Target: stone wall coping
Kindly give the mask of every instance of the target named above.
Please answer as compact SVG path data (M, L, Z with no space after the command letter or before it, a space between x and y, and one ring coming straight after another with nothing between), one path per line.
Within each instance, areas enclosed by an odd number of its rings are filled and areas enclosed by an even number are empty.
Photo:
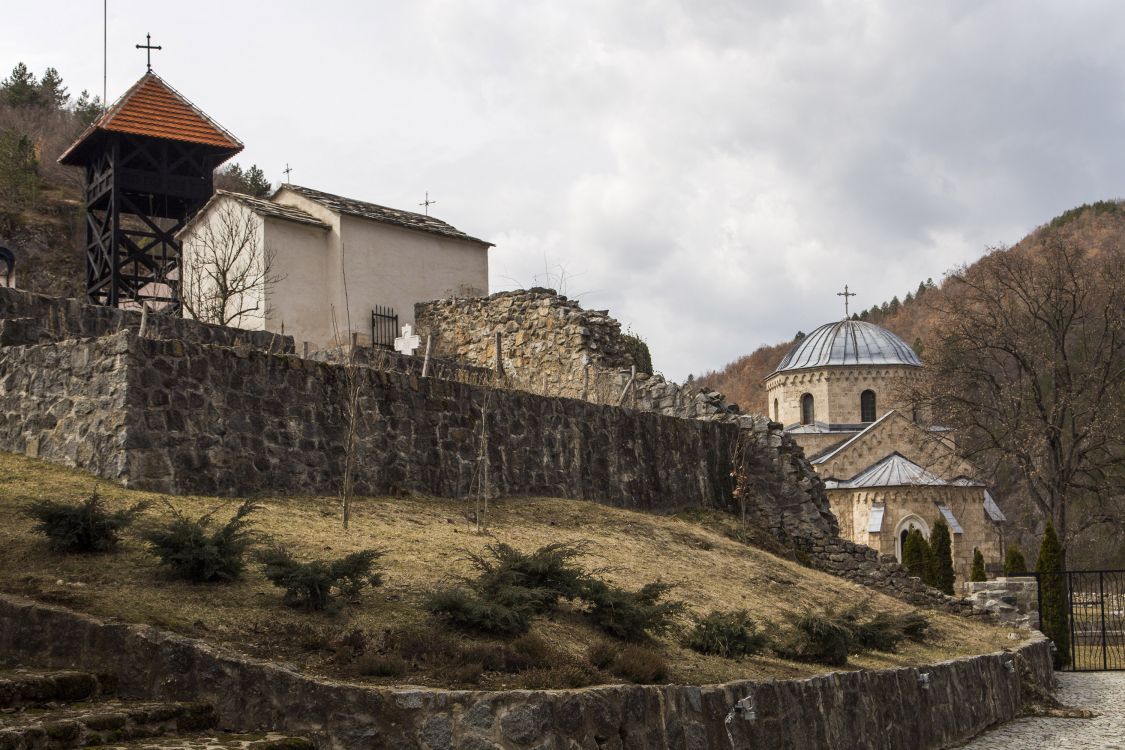
M117 676L120 691L127 697L207 701L213 703L224 728L245 731L267 729L307 733L326 747L452 748L467 747L519 750L534 747L586 747L597 738L621 737L620 747L872 747L901 748L954 746L992 725L1016 717L1025 699L1022 679L1047 687L1053 683L1048 642L1037 634L1002 651L919 666L878 670L838 671L798 680L743 680L717 685L613 685L563 690L469 691L414 687L370 687L301 674L289 666L234 654L224 648L148 626L114 622L15 596L0 594L0 656L50 668L77 667L107 671ZM980 698L969 703L958 700L967 694Z

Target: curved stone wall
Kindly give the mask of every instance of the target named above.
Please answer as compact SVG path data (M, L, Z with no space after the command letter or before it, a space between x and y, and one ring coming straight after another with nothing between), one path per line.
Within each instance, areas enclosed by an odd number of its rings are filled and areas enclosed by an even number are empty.
M0 659L54 668L77 667L114 674L125 697L212 702L224 729L239 731L272 730L308 734L324 748L398 748L500 750L540 748L794 748L914 750L951 747L1019 714L1031 686L1052 685L1050 646L1044 638L1025 642L1015 649L916 668L838 672L801 680L742 681L720 685L615 685L572 690L483 692L404 688L374 688L307 677L281 665L239 657L194 640L147 627L105 622L56 607L0 595Z

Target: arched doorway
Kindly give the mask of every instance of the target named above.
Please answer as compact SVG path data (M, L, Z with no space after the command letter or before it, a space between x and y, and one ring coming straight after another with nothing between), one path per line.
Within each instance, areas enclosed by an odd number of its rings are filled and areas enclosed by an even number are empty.
M912 529L917 529L928 539L930 532L929 528L925 521L919 516L911 514L902 519L897 526L895 534L895 552L897 560L901 563L902 559L903 548L907 536Z

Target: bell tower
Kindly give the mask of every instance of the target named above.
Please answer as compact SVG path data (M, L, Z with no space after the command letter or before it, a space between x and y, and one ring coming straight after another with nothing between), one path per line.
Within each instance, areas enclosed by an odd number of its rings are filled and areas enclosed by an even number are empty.
M213 195L213 173L216 167L243 149L243 144L150 70L76 140L58 160L61 164L85 169L86 267L86 296L89 303L114 307L137 307L148 301L162 308L178 308L181 247L175 235Z

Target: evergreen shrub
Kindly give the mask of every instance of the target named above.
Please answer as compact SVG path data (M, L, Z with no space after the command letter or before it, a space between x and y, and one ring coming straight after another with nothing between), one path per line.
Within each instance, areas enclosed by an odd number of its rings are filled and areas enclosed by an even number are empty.
M78 503L68 503L51 500L37 500L24 509L24 514L36 521L33 530L46 536L55 550L70 553L98 553L112 551L119 542L121 532L131 525L150 504L146 502L138 503L128 508L113 512L108 511L95 489L88 498Z
M1049 637L1056 647L1054 658L1056 668L1061 669L1070 662L1069 615L1063 560L1063 550L1052 522L1048 522L1041 544L1036 566L1036 571L1039 575L1041 606L1041 631Z
M253 542L250 517L260 507L251 500L246 500L238 508L229 520L215 531L210 530L217 508L196 519L189 518L165 500L172 513L172 520L145 532L143 536L151 550L170 571L174 577L197 583L226 582L237 580L245 568L245 557Z
M910 530L903 545L902 556L902 564L911 576L918 577L926 583L931 576L930 554L929 545L921 531L915 528Z
M1009 546L1006 552L1003 564L1003 568L1005 576L1012 576L1025 574L1028 572L1027 565L1023 552L1019 545L1014 544Z
M366 586L378 586L382 584L381 576L374 570L377 559L383 555L383 551L370 549L355 552L334 560L315 560L304 562L296 560L285 549L275 548L261 554L265 577L277 586L286 590L283 598L284 604L309 611L321 611L333 604L336 597L354 597Z
M939 516L934 525L929 542L931 553L931 577L928 583L932 586L949 595L954 593L955 574L953 565L950 529L944 518Z
M765 649L769 641L765 634L758 632L757 627L746 610L726 612L716 610L697 620L694 626L685 639L685 645L700 653L717 655L729 658L735 658L759 653Z
M667 631L671 625L674 617L684 609L683 603L675 601L660 601L673 585L657 581L646 584L639 590L634 592L596 580L589 580L581 597L590 603L586 612L594 624L604 632L625 641L638 642Z
M970 582L983 582L987 580L983 555L978 548L974 548L972 568L970 578Z

